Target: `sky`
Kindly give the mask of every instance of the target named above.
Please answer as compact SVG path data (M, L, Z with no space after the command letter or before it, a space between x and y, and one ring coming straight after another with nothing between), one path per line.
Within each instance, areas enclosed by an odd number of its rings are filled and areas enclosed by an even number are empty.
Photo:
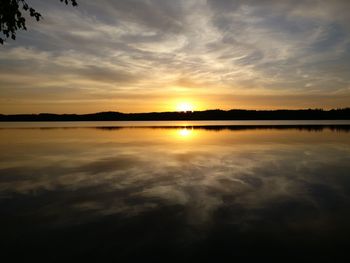
M194 110L217 109L264 109L337 108L350 106L350 0L323 1L319 0L150 0L78 0L79 7L66 6L57 0L28 0L27 2L43 15L43 21L37 22L33 19L27 18L28 31L18 31L16 41L7 40L5 45L0 46L0 113L5 114L50 112L55 113L87 113L105 111L133 112L174 111L183 105Z

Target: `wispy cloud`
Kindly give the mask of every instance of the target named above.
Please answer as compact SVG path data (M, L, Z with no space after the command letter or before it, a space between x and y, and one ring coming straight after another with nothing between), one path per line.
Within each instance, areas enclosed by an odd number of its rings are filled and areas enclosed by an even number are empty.
M81 103L80 113L91 109L82 107L90 105L93 99L98 111L98 105L105 105L107 97L111 98L109 105L118 104L118 110L133 111L132 102L139 103L141 96L154 97L135 110L162 110L161 98L166 99L178 97L205 97L205 107L244 107L244 103L237 105L227 100L219 101L211 95L218 94L237 96L251 96L250 107L268 107L269 103L260 106L255 96L280 96L293 94L301 99L293 107L299 107L313 95L319 98L328 95L335 98L333 102L319 100L319 107L345 106L340 98L350 95L349 59L350 55L350 19L346 11L350 6L349 1L276 1L184 0L159 0L81 1L79 8L69 8L59 3L33 0L31 4L44 14L44 19L41 23L30 22L30 32L20 32L17 42L9 41L0 51L0 86L3 105L0 110L4 112L15 112L17 108L23 108L17 94L26 94L27 112L31 109L29 105L38 99L36 91L40 89L42 104L57 95L56 103L65 103L59 100L66 94L70 99ZM128 104L118 99L118 94L122 98L128 97Z

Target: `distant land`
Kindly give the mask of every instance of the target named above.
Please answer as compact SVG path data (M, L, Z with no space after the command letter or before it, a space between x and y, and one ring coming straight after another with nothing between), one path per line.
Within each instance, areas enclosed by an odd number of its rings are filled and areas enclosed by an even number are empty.
M224 111L226 110L211 110L187 112L161 112L139 113L103 112L88 114L54 114L50 113L30 114L24 114L6 115L0 114L0 121L3 122L26 121L99 121L151 121L174 120L350 120L350 108L343 108L341 109L334 109L330 110L314 109L288 110L247 110L235 109Z

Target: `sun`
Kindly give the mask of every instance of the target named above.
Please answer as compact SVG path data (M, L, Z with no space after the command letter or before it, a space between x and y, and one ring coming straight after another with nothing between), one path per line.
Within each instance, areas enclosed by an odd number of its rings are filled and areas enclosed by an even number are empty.
M193 111L194 109L193 105L189 103L185 102L184 102L177 104L176 109L177 111L186 112Z

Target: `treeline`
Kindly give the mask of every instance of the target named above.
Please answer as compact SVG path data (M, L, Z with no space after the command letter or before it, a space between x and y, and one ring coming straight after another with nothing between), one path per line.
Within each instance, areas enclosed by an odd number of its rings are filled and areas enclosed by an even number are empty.
M329 110L315 109L293 110L243 110L235 109L226 111L222 110L212 110L188 112L161 112L139 113L104 112L89 114L52 114L48 113L32 114L0 115L0 121L146 121L169 120L350 120L350 108L345 108L341 109L335 109Z

